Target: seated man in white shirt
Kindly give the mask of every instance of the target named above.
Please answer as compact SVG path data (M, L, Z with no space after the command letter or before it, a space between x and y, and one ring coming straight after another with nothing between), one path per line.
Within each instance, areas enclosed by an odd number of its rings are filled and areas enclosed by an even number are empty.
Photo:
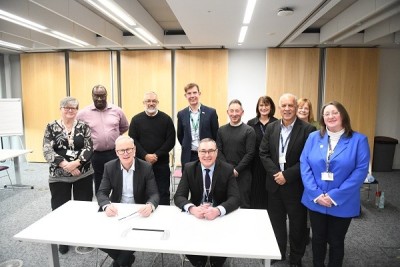
M206 138L200 141L198 151L199 160L192 162L186 164L182 177L174 197L174 201L176 206L200 219L213 220L219 216L223 216L237 209L240 203L240 195L236 179L233 175L233 166L227 163L217 160L218 151L215 141L209 138ZM207 262L207 256L185 255L194 266L205 266ZM211 266L222 266L227 258L223 257L210 257L210 262ZM191 198L188 200L189 194Z
M151 164L134 157L136 150L133 139L127 136L119 136L115 142L115 148L118 159L112 160L105 164L103 178L96 196L101 210L106 212L107 216L118 216L118 208L112 203L124 203L147 204L138 210L139 216L148 217L155 210L159 202L159 195ZM112 267L132 266L135 259L134 251L128 251L109 249L101 249L107 252L113 260Z

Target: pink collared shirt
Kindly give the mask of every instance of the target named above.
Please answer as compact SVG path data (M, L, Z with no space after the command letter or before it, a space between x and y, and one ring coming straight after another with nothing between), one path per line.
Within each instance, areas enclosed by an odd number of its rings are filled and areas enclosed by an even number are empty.
M112 104L107 104L107 107L103 110L98 110L93 104L86 107L79 111L77 115L77 119L83 121L88 124L91 129L91 136L93 143L93 147L95 151L102 151L111 150L115 148L115 140L121 135L127 131L129 127L129 123L121 108Z

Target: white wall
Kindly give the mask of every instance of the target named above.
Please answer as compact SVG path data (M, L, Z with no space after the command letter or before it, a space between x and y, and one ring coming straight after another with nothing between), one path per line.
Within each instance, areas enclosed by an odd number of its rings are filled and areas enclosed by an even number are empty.
M226 105L233 99L239 99L241 102L245 112L241 120L246 123L250 119L254 118L256 115L256 106L258 98L266 94L266 49L261 50L229 50L228 77L228 102Z
M375 132L377 136L388 136L400 140L400 65L400 49L380 49L380 60L378 90L377 122ZM393 169L400 169L400 145L397 145L396 148Z

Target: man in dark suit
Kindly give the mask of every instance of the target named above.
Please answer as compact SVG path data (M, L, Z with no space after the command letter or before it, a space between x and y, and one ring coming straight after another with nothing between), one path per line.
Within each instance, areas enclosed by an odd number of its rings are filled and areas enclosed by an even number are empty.
M113 160L105 164L103 177L97 195L97 200L101 211L105 211L108 217L118 216L118 208L112 203L124 203L147 204L138 209L139 216L148 217L155 210L159 202L159 195L151 164L134 157L136 150L133 139L127 136L119 136L115 142L115 148L118 159ZM126 251L110 249L102 249L114 260L111 266L115 267L124 266L131 266L135 260L134 251Z
M182 147L181 154L182 171L187 162L198 160L198 153L197 153L199 141L205 138L211 138L216 141L218 128L219 128L218 117L215 109L200 104L199 100L201 93L197 84L193 83L190 83L184 87L185 95L189 103L189 107L187 107L178 112L177 116L178 120L177 133L177 137Z
M217 159L218 150L215 141L209 138L200 140L198 151L199 160L187 164L180 182L177 189L174 199L175 205L184 211L189 213L200 219L213 220L219 216L223 216L233 211L239 207L240 201L240 195L237 183L233 173L233 166ZM207 256L187 255L186 256L194 266L205 266L207 261ZM222 266L227 258L223 257L210 257L210 262L211 266ZM191 198L188 200L189 194Z
M268 197L268 211L283 260L285 260L286 256L287 233L286 226L286 218L288 215L289 221L290 261L290 266L302 266L301 260L304 255L306 244L306 230L307 212L305 207L301 203L301 199L304 188L302 182L300 171L300 156L307 138L310 133L316 130L314 126L296 118L297 106L297 100L295 96L291 94L283 94L280 98L279 103L279 107L282 118L268 125L260 146L260 158L266 171L266 188L269 192Z

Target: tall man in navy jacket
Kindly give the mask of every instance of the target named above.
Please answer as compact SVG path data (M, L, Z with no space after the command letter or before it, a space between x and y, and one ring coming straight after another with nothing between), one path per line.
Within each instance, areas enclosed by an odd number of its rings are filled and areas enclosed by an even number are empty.
M202 105L199 101L201 94L198 84L190 83L184 87L185 95L190 105L178 112L177 116L178 120L177 131L177 137L182 147L181 154L182 171L187 162L198 160L198 151L199 141L205 138L210 138L216 141L218 128L219 128L218 117L215 109Z
M267 127L259 149L260 157L263 165L266 170L266 188L268 192L268 211L281 254L284 261L286 254L287 234L286 225L286 218L288 215L289 221L290 261L290 266L302 266L301 260L304 255L306 244L306 233L307 211L300 201L304 190L300 172L300 156L309 134L317 129L310 124L304 122L296 117L297 109L297 100L295 96L291 94L283 94L279 100L279 107L282 119L270 123Z

